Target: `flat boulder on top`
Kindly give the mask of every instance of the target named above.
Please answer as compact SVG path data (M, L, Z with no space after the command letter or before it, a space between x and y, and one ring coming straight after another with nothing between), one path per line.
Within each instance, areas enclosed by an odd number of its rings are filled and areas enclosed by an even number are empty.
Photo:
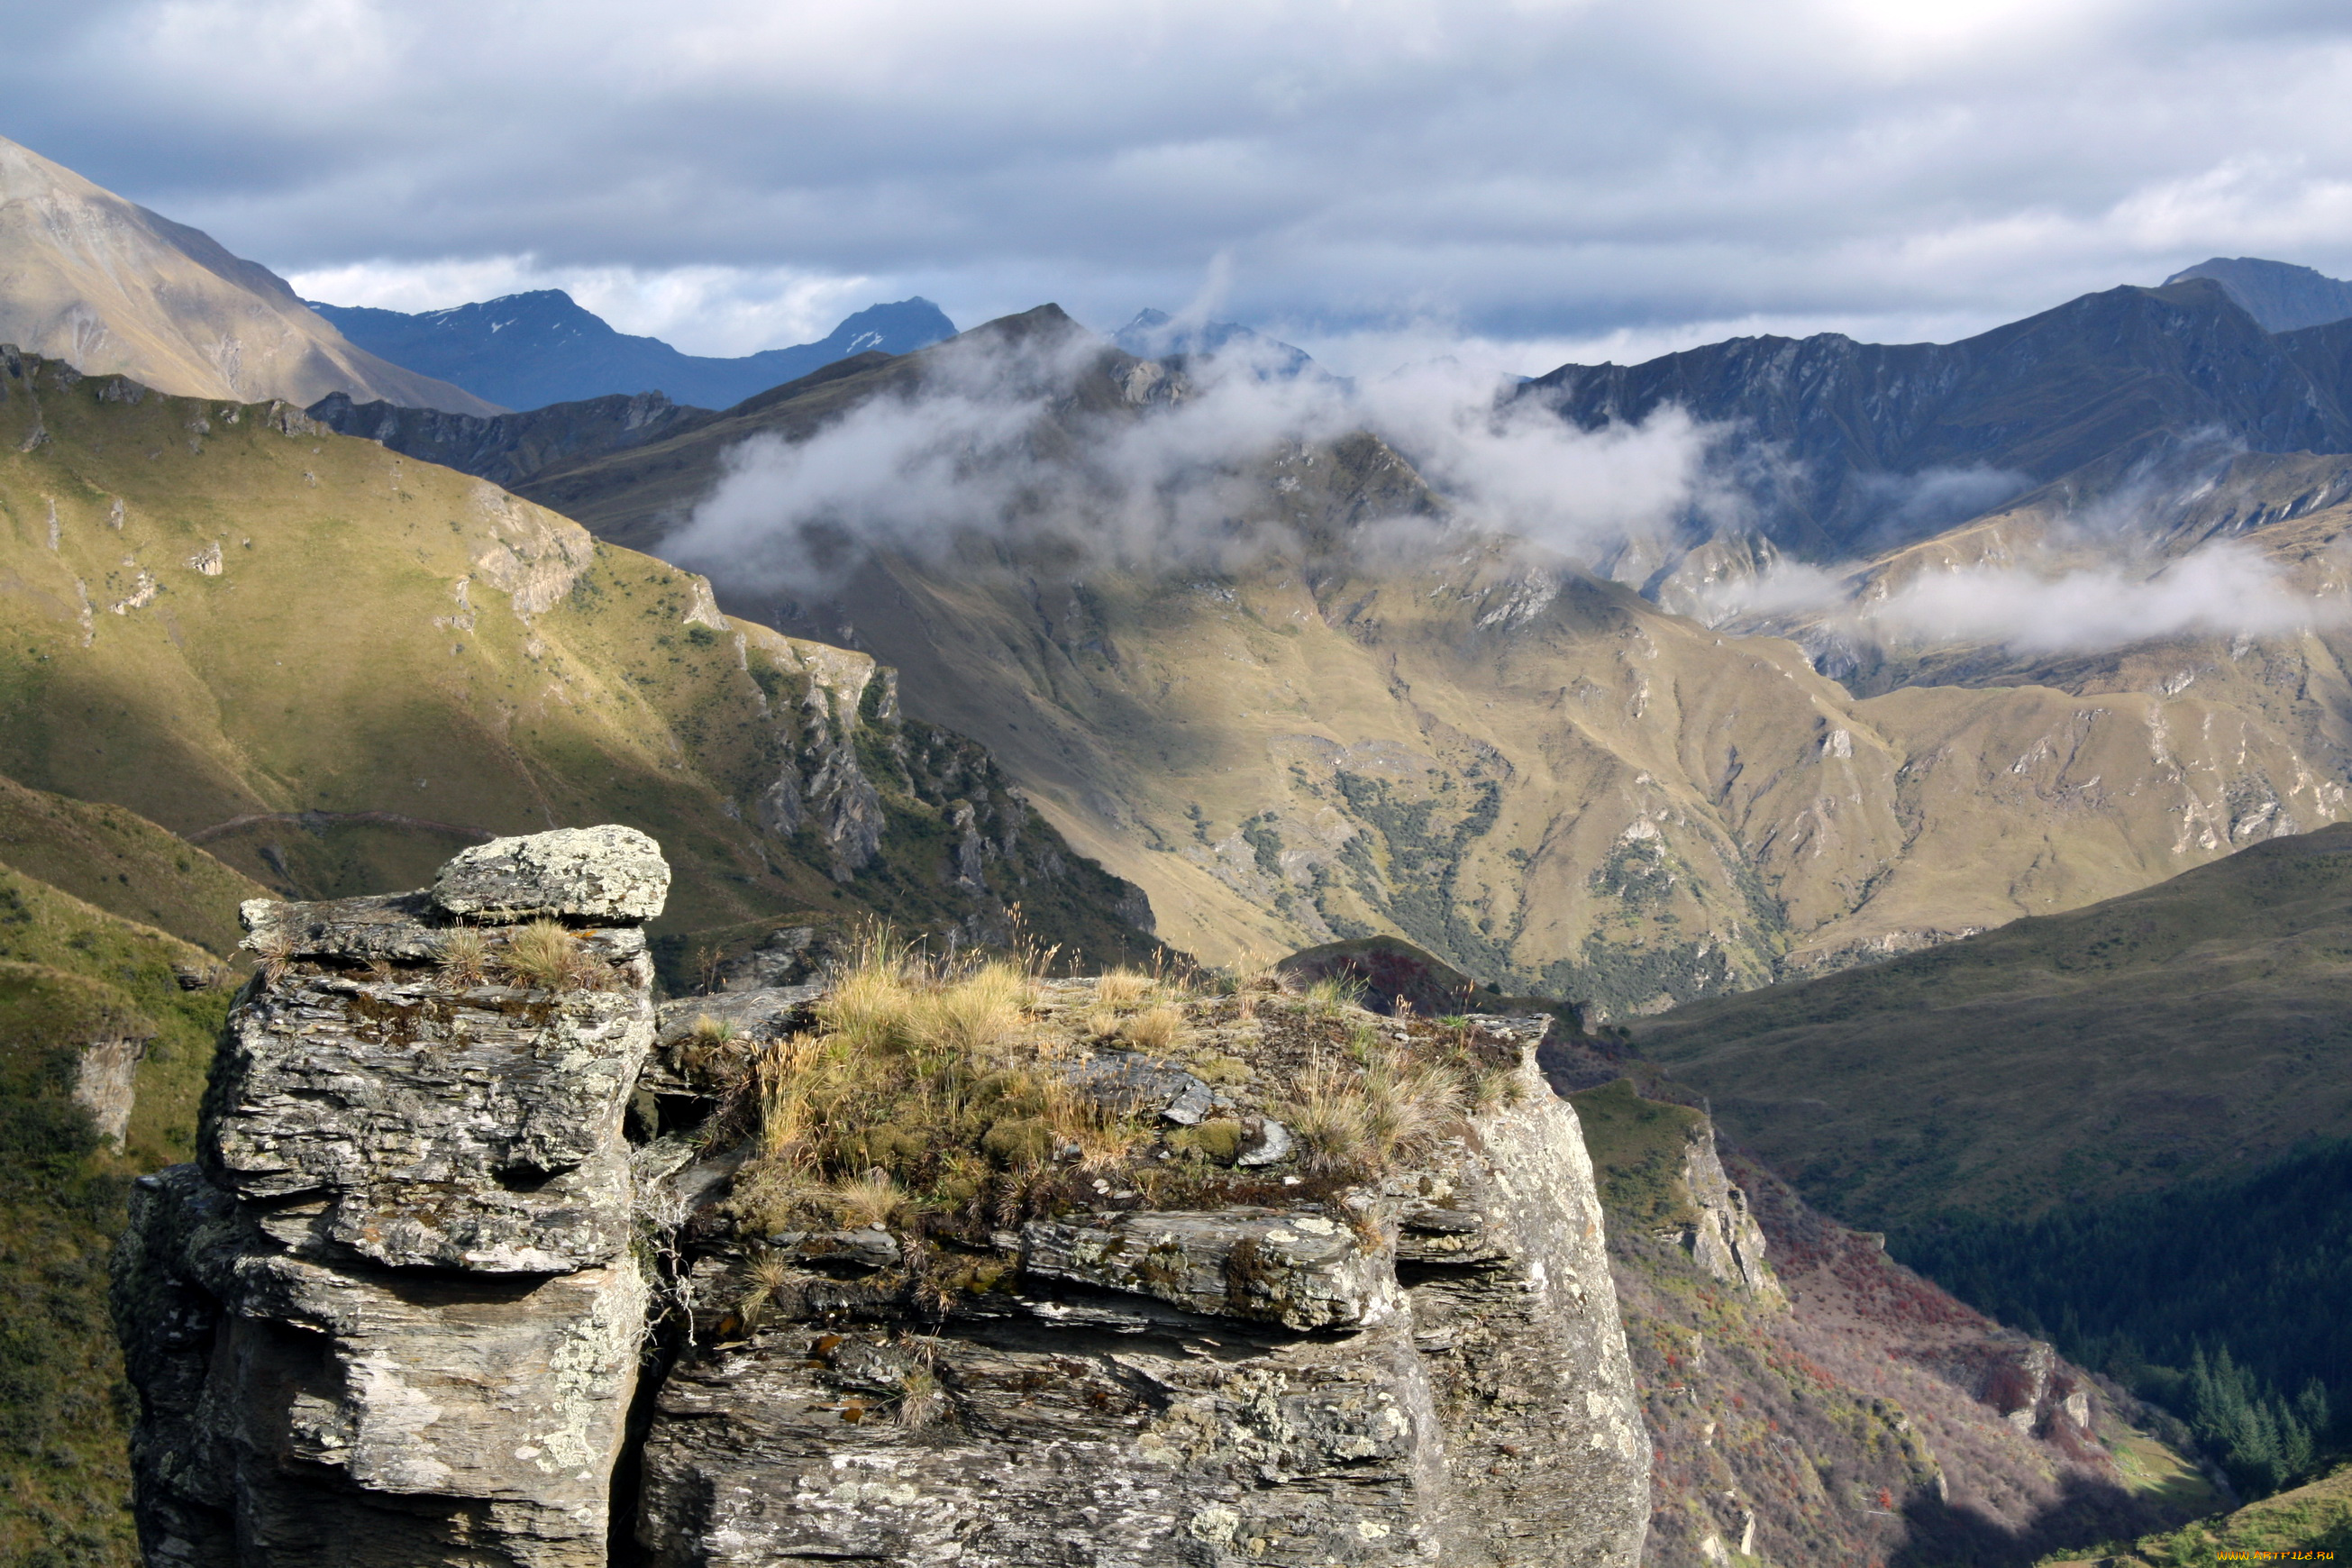
M460 853L441 868L432 890L434 902L449 914L499 920L554 916L602 921L644 921L660 914L665 903L671 873L654 839L636 830L616 824L495 839Z

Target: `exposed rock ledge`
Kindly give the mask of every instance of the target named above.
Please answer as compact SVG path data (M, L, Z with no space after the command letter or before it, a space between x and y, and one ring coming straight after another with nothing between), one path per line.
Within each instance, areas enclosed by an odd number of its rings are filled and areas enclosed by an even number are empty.
M1290 1138L1249 1097L1128 1051L1092 1055L1072 1079L1147 1098L1173 1129L1215 1115L1244 1131L1233 1173L1257 1195L1217 1208L1154 1212L1124 1191L1021 1219L964 1261L950 1290L912 1255L937 1243L877 1227L745 1237L716 1220L737 1155L652 1133L705 1108L679 1025L657 1031L641 931L648 906L643 858L582 874L580 840L486 846L429 893L247 909L264 967L232 1012L200 1133L200 1161L144 1180L117 1262L117 1311L142 1408L135 1455L139 1527L151 1566L601 1565L613 1558L680 1568L821 1561L1026 1568L1330 1563L1633 1567L1648 1521L1648 1452L1602 1245L1601 1215L1574 1112L1537 1077L1527 1020L1493 1020L1492 1047L1517 1057L1515 1089L1396 1168L1342 1191L1299 1178ZM463 960L478 931L492 955L522 927L474 924L488 910L556 914L601 989L483 983ZM728 1001L748 1035L804 1024L811 992ZM655 1291L678 1304L660 1339L647 1328ZM627 1420L642 1368L661 1384Z

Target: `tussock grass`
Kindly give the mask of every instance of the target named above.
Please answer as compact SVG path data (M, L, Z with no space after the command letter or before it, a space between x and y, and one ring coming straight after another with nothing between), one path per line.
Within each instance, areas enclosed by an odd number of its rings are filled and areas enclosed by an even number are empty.
M561 991L615 989L617 978L611 968L586 949L575 934L553 920L535 920L516 929L498 954L498 966L517 984L535 988Z
M1119 1030L1121 1037L1138 1049L1165 1054L1174 1049L1181 1040L1184 1031L1183 1013L1176 1007L1163 1005L1127 1019Z
M272 928L266 935L247 940L245 945L257 955L258 969L266 984L275 985L285 976L297 951L297 942L292 933L282 928Z
M841 1224L851 1228L873 1226L888 1226L906 1219L913 1206L911 1198L886 1171L876 1167L858 1176L834 1181L824 1187L823 1194Z
M1096 986L1096 999L1100 1005L1112 1008L1139 1005L1152 995L1156 988L1152 977L1131 970L1120 969L1108 972L1097 977Z
M738 1178L732 1210L747 1225L782 1230L796 1223L909 1226L927 1209L959 1208L973 1213L1015 1205L1048 1168L1102 1169L1128 1158L1150 1135L1123 1107L1099 1105L1053 1068L1055 1045L1032 1016L1037 998L1034 964L997 960L942 963L871 930L853 944L817 1009L815 1030L758 1047L749 1068L757 1158Z
M1309 1013L1318 1017L1334 1018L1360 1005L1365 992L1365 984L1360 978L1351 974L1334 974L1314 981L1301 994Z
M460 987L480 984L488 979L491 965L489 942L478 929L460 926L444 933L436 945L436 963L445 981Z
M1279 1109L1307 1150L1309 1165L1326 1173L1362 1175L1388 1167L1425 1148L1458 1122L1461 1115L1476 1102L1472 1079L1451 1057L1401 1047L1376 1053L1360 1038L1349 1053L1360 1066L1320 1058L1301 1078L1291 1099Z

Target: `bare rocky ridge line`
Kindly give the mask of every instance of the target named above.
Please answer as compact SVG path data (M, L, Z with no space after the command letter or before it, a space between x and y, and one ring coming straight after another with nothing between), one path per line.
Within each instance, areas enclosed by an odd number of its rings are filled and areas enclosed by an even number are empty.
M668 870L644 836L613 826L498 840L453 859L430 892L244 908L261 968L231 1013L199 1134L199 1161L142 1180L115 1267L116 1314L142 1408L135 1441L136 1516L150 1566L603 1565L614 1549L616 1472L642 1562L696 1568L815 1556L890 1563L1634 1564L1647 1527L1649 1454L1607 1261L1598 1195L1573 1110L1545 1089L1532 1058L1546 1020L1485 1020L1496 1040L1517 1039L1518 1092L1345 1199L1172 1211L1057 1209L1000 1237L1009 1268L942 1304L925 1299L901 1238L883 1229L746 1237L711 1221L740 1155L650 1134L706 1090L676 1064L693 1014L719 1009L747 1040L800 1026L818 990L732 992L656 1015L641 928L659 909ZM1176 1125L1199 1121L1222 1094L1174 1065L1133 1054L1093 1060ZM521 952L553 920L583 984L526 984ZM1275 1194L1295 1150L1270 1122L1252 1134ZM767 1297L759 1326L730 1314L754 1262ZM626 1420L642 1369L660 1380L638 1432ZM671 1302L669 1337L648 1360L654 1292ZM908 1407L918 1363L932 1393Z

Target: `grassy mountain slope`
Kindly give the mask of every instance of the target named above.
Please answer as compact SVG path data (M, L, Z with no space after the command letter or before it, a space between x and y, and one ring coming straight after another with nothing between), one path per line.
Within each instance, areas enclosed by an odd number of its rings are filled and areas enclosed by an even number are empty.
M1128 891L1068 853L969 742L898 713L892 679L869 658L726 619L699 579L630 552L596 544L575 525L481 482L328 432L290 409L163 397L121 378L86 378L57 362L0 354L0 770L37 789L131 807L271 888L316 895L419 885L453 849L487 835L598 820L629 821L660 839L677 868L667 931L740 926L798 910L884 912L917 924L1003 925L1006 905L1022 901L1041 934L1102 952L1141 939L1116 909Z
M0 862L110 912L148 924L226 958L242 939L235 907L245 899L269 896L269 890L177 836L121 806L89 803L36 790L0 776Z
M299 300L288 285L262 266L233 256L209 237L133 205L14 142L0 137L0 342L69 360L93 374L121 374L187 395L256 401L279 397L304 405L334 392L478 414L496 413L495 405L360 350Z
M1387 519L1442 519L1446 508L1399 453L1367 437L1272 452L1219 474L1229 537L1264 544L1219 564L1134 565L1026 536L963 536L926 555L877 553L843 576L772 589L716 574L722 603L791 631L853 641L903 669L911 710L979 737L1072 842L1148 890L1169 940L1212 959L1395 934L1506 990L1590 998L1621 1016L2127 892L2290 824L2307 828L2346 815L2339 675L2321 668L2266 706L2214 685L2167 690L2169 669L2128 689L1913 687L1859 700L1788 641L1715 633L1612 584L1525 562L1496 542L1451 536L1445 549L1402 558L1366 548L1365 532ZM800 440L870 399L912 395L976 347L1055 340L1066 379L1034 440L1050 460L1160 415L1166 386L1118 350L1074 351L1067 319L1041 310L908 357L844 364L657 442L554 467L523 487L611 539L651 549L709 488L732 447L755 434Z
M2352 1548L2352 1467L2232 1511L2103 1553L2099 1558L2051 1563L2049 1568L2210 1568L2222 1562L2294 1561L2340 1561Z
M2352 1124L2352 826L2261 843L2155 887L2061 915L2034 919L1865 968L1695 1005L1635 1026L1639 1050L1710 1095L1724 1123L1815 1199L1853 1221L1893 1228L1947 1208L2007 1218L2223 1173Z
M0 1561L28 1564L99 1564L124 1568L138 1560L127 1508L129 1401L107 1308L107 1260L131 1175L191 1156L198 1099L229 997L224 989L183 990L176 973L209 963L207 952L0 866ZM129 1128L120 1151L104 1142L73 1093L82 1052L93 1040L144 1040ZM131 897L152 900L173 895L133 879Z

